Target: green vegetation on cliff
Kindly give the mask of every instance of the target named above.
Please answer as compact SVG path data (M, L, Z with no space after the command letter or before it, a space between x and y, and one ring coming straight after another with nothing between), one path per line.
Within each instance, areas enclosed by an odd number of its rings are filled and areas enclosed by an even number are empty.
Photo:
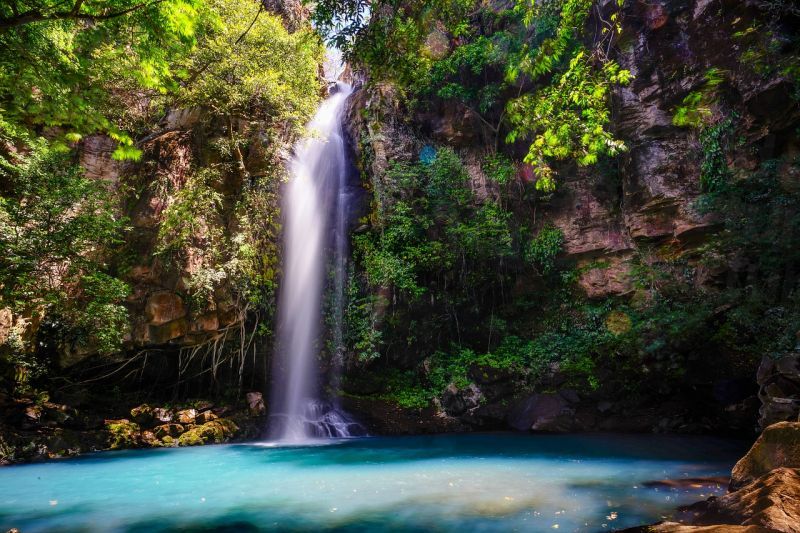
M270 323L279 259L278 189L285 176L280 152L300 133L319 102L322 88L319 73L324 49L321 39L306 23L291 28L260 3L225 0L95 1L59 2L35 1L4 3L0 10L0 313L0 356L3 360L3 378L24 380L43 378L71 354L114 354L130 346L132 331L130 272L142 250L141 232L131 214L146 197L158 210L153 251L165 269L179 272L190 262L195 268L182 284L187 307L198 316L214 303L214 296L222 288L232 293L237 312L257 311ZM203 122L195 137L195 149L175 175L163 170L164 157L177 157L175 143L153 153L152 143L168 137L174 129L162 129L166 115L177 109L187 109ZM114 162L92 151L105 146L109 137ZM84 160L101 169L104 179L87 173ZM245 161L249 149L260 154Z

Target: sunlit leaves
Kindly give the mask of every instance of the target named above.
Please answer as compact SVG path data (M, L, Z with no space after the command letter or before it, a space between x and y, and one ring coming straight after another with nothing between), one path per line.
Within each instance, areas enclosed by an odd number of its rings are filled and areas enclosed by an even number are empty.
M550 82L533 91L510 100L505 108L512 128L507 137L508 142L533 137L525 161L533 166L538 178L536 188L549 193L556 188L555 174L550 162L571 159L583 166L595 165L601 155L615 155L625 149L625 145L610 132L609 90L612 86L629 84L632 77L629 71L620 68L616 62L599 58L576 40L582 30L592 4L592 0L571 0L562 4L559 22L554 36L544 40L539 48L522 57L519 64L512 67L506 75L512 79L523 72L533 79L553 73ZM532 13L528 18L531 22L544 15L554 5L551 1L525 7Z
M36 0L26 5L42 14L42 20L6 27L0 33L0 100L4 102L5 121L38 134L42 128L51 128L50 135L59 133L61 128L80 134L111 131L119 109L112 91L121 87L164 92L175 84L175 79L171 66L176 58L190 51L194 44L194 36L201 0L166 0L147 2L136 0L88 0L78 3L49 0ZM130 144L123 140L117 156L124 159L137 156ZM7 24L14 20L15 14L6 7L0 9L0 20ZM5 135L18 137L19 133L4 127Z
M242 115L259 111L275 120L300 126L309 119L319 99L320 89L318 70L323 54L323 47L318 37L306 28L289 34L279 17L260 10L259 4L229 0L212 0L208 6L222 17L220 23L209 16L198 34L200 45L182 66L187 74L179 96L185 104L203 106L225 115Z

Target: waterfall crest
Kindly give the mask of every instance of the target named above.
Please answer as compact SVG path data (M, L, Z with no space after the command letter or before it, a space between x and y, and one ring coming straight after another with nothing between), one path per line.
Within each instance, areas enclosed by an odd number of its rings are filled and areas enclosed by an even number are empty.
M270 438L281 442L299 443L316 438L345 437L355 434L363 434L363 429L338 407L337 401L323 400L318 381L320 362L323 294L326 288L327 266L332 261L333 321L330 341L334 347L331 356L331 384L337 388L344 348L342 335L344 296L348 242L347 234L349 205L347 187L348 168L342 120L345 103L352 90L348 84L337 82L309 125L309 136L298 143L290 166L291 176L283 198L284 234L284 266L278 304L277 348L273 364L273 381L270 408Z

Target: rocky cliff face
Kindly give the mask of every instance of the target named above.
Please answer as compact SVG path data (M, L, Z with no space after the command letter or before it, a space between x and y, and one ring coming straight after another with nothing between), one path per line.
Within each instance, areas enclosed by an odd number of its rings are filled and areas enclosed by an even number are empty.
M636 77L630 86L616 89L612 99L613 128L626 143L629 150L612 163L614 168L602 170L569 166L560 168L561 188L538 206L542 223L552 223L564 232L563 255L585 265L602 258L605 267L586 269L579 282L590 299L631 292L630 259L635 250L665 243L680 254L703 243L704 237L718 229L713 215L698 213L702 149L697 129L675 125L672 119L685 97L694 91L703 91L710 68L723 72L724 80L707 112L716 119L736 113L741 124L739 145L728 161L742 169L753 169L766 160L798 155L800 146L796 133L800 110L793 96L793 82L783 77L762 77L755 66L741 60L747 44L734 37L764 15L756 2L694 1L662 1L654 3L628 2L622 16L624 31L617 60ZM372 186L379 191L389 161L416 160L422 147L429 143L458 148L465 161L481 161L493 136L472 111L457 103L439 103L436 112L427 111L408 117L397 96L398 89L387 83L369 84L354 96L351 123L354 138L367 139L372 161L367 171ZM496 194L479 164L466 164L480 197ZM535 179L532 170L519 164L517 178L522 183ZM720 272L702 271L697 282L705 283ZM735 270L745 265L728 265Z
M786 39L775 33L763 38L774 41L771 52L754 53L765 44L748 36L772 16L766 3L717 0L663 0L656 2L626 2L621 14L622 33L615 59L635 76L630 86L615 88L612 98L612 130L629 148L621 156L600 167L559 166L559 190L532 202L522 192L536 179L531 168L518 162L514 179L512 208L515 217L529 217L536 227L555 226L564 235L560 258L574 266L583 295L589 300L634 302L648 295L635 281L633 271L639 265L666 264L679 257L682 266L672 274L685 277L698 288L723 285L732 279L747 279L752 265L731 259L714 264L703 260L699 252L721 228L719 214L700 211L702 169L706 150L699 128L684 125L674 118L691 94L703 99L703 114L709 124L719 124L729 117L736 117L736 140L724 157L734 176L746 174L769 160L793 160L800 149L797 133L800 112L791 78L770 72L764 63L784 61ZM366 185L375 193L374 213L382 209L381 197L389 187L387 169L398 162L415 162L423 158L425 147L454 147L470 176L470 186L477 199L499 198L498 185L487 178L480 162L491 150L492 140L505 132L494 133L469 109L455 101L432 100L424 109L405 107L398 86L367 80L353 97L350 124ZM440 413L474 426L504 420L514 397L513 388L490 400L470 387L487 389L491 397L494 387L473 380L469 388L444 391ZM542 425L542 429L595 429L610 413L594 400L588 416L595 421L583 423L574 410L577 402L555 395L522 401L551 404L543 420L567 422ZM388 332L408 327L402 316L407 303L384 287L391 303L376 310L373 319ZM671 415L637 413L643 417L634 429L676 429L682 422L669 422ZM753 398L735 407L755 385L755 367L747 369L754 386L725 405L728 413L740 412L745 419L753 416ZM537 282L520 275L512 291L543 290ZM780 180L797 184L797 167L783 166ZM453 47L457 39L444 39L433 29L439 48ZM520 146L499 147L517 161L521 160ZM410 363L395 352L387 357L406 369ZM752 422L734 422L720 418L721 424L751 428ZM601 16L612 8L609 1L593 16ZM488 321L493 310L484 308L481 316ZM525 428L534 427L538 421L524 420ZM531 410L523 410L522 418L531 415Z

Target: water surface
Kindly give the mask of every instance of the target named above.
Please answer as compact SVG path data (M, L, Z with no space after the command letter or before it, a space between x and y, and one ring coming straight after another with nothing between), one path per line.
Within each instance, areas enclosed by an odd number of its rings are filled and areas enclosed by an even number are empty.
M318 446L276 447L254 444L100 453L69 460L0 468L0 532L16 526L24 533L43 531L163 532L168 531L323 531L606 531L651 522L670 516L677 506L724 492L724 486L674 489L645 486L644 481L727 475L735 461L745 450L740 443L704 438L657 436L563 435L526 435L505 433L352 439Z

